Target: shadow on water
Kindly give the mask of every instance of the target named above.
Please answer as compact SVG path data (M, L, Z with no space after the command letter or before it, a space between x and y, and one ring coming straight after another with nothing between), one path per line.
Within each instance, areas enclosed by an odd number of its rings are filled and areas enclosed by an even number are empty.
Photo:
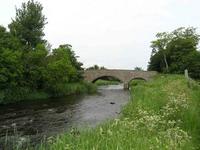
M4 106L0 106L0 145L4 145L5 141L10 143L17 134L17 139L28 140L32 143L37 143L45 136L49 136L58 134L68 130L72 127L82 127L86 126L93 127L102 122L108 119L114 118L118 116L120 112L121 106L125 105L129 99L129 95L128 91L123 91L123 85L111 85L107 86L103 86L99 87L97 95L89 95L69 96L62 98L57 98L39 101L25 102ZM11 141L7 141L7 139L11 139Z

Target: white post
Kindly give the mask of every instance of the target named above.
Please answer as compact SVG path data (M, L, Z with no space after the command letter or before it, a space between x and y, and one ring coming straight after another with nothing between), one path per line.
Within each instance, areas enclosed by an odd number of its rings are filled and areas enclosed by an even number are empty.
M189 70L185 69L185 75L186 79L189 79L188 71Z

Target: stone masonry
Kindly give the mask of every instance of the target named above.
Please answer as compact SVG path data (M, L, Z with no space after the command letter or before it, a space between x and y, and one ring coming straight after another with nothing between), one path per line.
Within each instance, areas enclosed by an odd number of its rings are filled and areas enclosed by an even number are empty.
M142 71L126 70L110 69L104 69L100 70L85 70L84 73L84 79L89 82L94 82L99 79L103 77L108 76L114 77L118 79L124 83L124 88L126 89L128 88L128 84L131 80L136 79L143 79L147 81L151 79L151 78L157 74L157 72L153 71Z

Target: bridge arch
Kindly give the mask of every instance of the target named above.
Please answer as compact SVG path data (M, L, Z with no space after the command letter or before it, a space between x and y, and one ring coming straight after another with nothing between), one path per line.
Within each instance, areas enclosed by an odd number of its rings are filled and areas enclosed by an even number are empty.
M131 83L134 81L143 82L147 82L147 79L140 77L133 77L135 78L131 78L128 83L128 87L129 87L133 84L137 85L139 83Z
M111 78L117 81L122 82L124 81L115 76L101 75L103 76L100 76L96 78L95 78L90 82L94 83L98 80L101 79L105 79L108 80L106 79Z

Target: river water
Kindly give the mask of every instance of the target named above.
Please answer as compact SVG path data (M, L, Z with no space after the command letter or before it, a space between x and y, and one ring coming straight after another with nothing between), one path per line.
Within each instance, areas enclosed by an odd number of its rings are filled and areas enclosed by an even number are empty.
M27 102L23 102L18 104L14 104L5 106L0 106L0 146L8 142L14 141L17 136L17 140L29 140L29 142L37 143L45 136L49 136L58 134L66 131L73 127L77 128L92 127L109 119L115 118L119 116L121 109L121 107L127 103L129 99L129 92L124 90L123 89L123 85L111 85L107 86L103 86L99 87L97 94L93 95L72 96L68 96L63 98L57 98L39 101Z

